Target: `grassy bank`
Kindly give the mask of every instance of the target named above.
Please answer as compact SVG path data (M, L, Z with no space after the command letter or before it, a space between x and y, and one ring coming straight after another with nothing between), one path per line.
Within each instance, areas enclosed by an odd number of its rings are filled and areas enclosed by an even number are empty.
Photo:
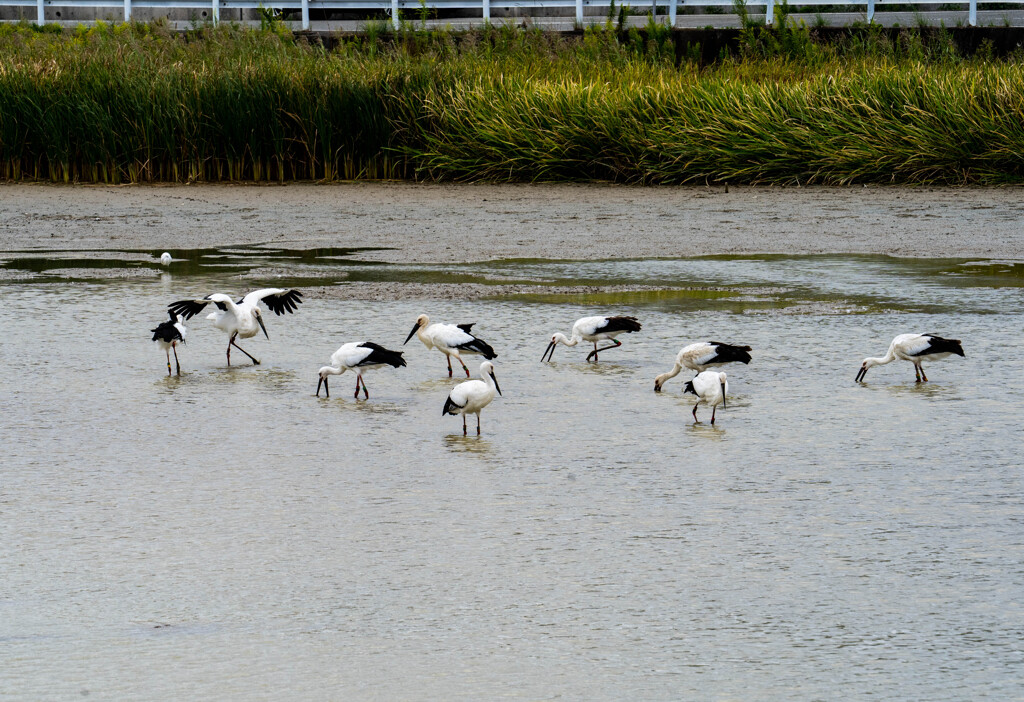
M477 181L600 180L634 183L1006 183L1024 180L1024 65L1016 58L962 57L941 37L927 41L911 29L895 37L869 29L854 31L842 42L818 43L809 30L747 27L734 51L707 65L677 53L668 32L653 26L646 32L589 31L575 39L501 27L472 34L403 32L342 40L331 52L302 42L273 26L259 32L222 26L177 36L159 25L104 25L68 33L41 32L29 27L0 27L0 178L95 182L404 178Z

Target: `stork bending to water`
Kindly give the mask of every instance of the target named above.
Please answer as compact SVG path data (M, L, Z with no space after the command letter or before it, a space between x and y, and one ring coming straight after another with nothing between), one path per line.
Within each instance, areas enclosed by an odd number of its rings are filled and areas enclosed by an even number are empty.
M963 357L964 355L960 340L947 339L931 334L902 334L895 337L891 343L887 353L884 357L871 357L865 358L855 380L859 382L863 380L868 369L874 366L886 364L898 359L914 363L916 383L928 381L921 363L926 360L930 361L941 360L953 354Z
M187 333L187 329L184 324L184 318L169 311L169 321L163 322L150 331L154 332L152 339L167 353L167 363L168 375L171 375L170 353L173 349L177 373L180 377L180 365L176 352L176 345L180 343L184 344Z
M682 348L677 355L673 369L666 373L657 376L655 380L655 392L660 392L664 383L679 374L684 367L700 373L710 368L734 362L749 364L751 357L749 352L753 349L749 346L736 346L713 341L690 344Z
M542 361L551 360L556 346L560 343L570 347L576 345L582 341L593 343L594 349L586 356L588 362L592 357L597 363L599 352L623 345L615 337L623 333L630 333L640 331L641 325L634 316L591 316L578 319L574 324L569 338L559 332L552 335L550 343L542 356ZM596 343L602 340L611 340L611 344L599 349Z
M356 374L356 385L354 397L358 398L361 383L366 399L369 397L365 382L362 376L363 371L384 366L403 367L407 365L402 352L392 351L372 342L353 343L343 344L331 357L331 365L322 367L318 371L319 379L316 393L317 397L322 383L327 397L329 397L328 376L333 375L339 375L350 369Z

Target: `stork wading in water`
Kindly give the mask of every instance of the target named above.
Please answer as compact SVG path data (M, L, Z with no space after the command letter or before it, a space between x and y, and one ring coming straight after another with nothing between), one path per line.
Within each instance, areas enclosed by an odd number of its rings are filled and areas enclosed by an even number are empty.
M574 324L569 338L560 333L555 333L543 355L541 361L551 360L556 346L560 343L570 347L576 345L582 341L593 343L594 349L586 357L587 362L592 358L597 362L599 352L618 347L622 345L615 337L623 333L630 333L640 331L641 325L634 316L592 316L578 319ZM597 343L608 339L611 344L599 349Z
M354 397L358 399L361 384L366 400L370 396L362 375L364 371L385 366L399 368L407 365L402 352L392 351L372 342L352 343L343 344L331 357L330 365L322 367L318 370L319 378L316 393L317 397L322 383L326 395L329 399L328 377L332 375L340 375L351 369L356 374L356 385Z
M217 309L207 316L215 326L230 335L227 350L227 365L229 366L232 345L251 359L256 366L261 362L236 344L236 338L246 339L255 336L261 329L268 340L269 335L264 324L259 303L261 302L277 315L294 312L302 301L300 291L269 288L251 292L236 301L226 294L214 293L200 299L190 300L180 300L172 303L167 307L172 314L181 315L187 320L200 312L209 304L214 304Z
M684 393L690 393L697 395L698 399L693 408L693 415L695 423L700 422L697 418L697 407L703 402L712 407L711 425L715 425L715 412L720 403L725 409L728 384L725 372L705 371L695 376L692 380L687 382L684 387Z
M171 253L165 252L160 255L160 263L164 266L169 266L172 262L172 258Z
M176 347L179 343L184 344L187 330L182 316L169 312L170 319L160 324L152 330L153 334L152 340L157 343L167 353L167 364L168 376L171 375L170 354L172 350L174 354L177 375L181 376L180 365L176 352Z
M655 378L655 392L660 392L665 382L679 374L684 367L699 373L714 367L734 362L749 364L751 347L731 345L713 341L690 344L682 348L677 355L673 369L666 373L659 375Z
M895 337L889 347L887 354L883 357L871 357L865 358L855 380L860 383L864 378L868 369L875 366L887 364L897 359L908 361L914 364L916 382L929 382L922 365L923 361L937 361L952 355L965 356L960 340L948 339L931 334L902 334Z
M442 415L463 415L463 434L467 436L466 414L477 414L477 434L481 435L480 420L480 413L483 408L490 404L496 394L502 394L494 373L494 365L489 361L484 361L480 366L480 375L483 380L471 380L460 383L450 392L442 411Z
M428 349L435 348L447 356L448 376L452 377L451 357L455 357L463 367L468 379L470 372L461 357L461 353L480 354L487 360L492 360L498 355L491 346L471 333L474 323L456 325L439 323L431 324L427 314L421 314L403 344L407 343L415 334Z

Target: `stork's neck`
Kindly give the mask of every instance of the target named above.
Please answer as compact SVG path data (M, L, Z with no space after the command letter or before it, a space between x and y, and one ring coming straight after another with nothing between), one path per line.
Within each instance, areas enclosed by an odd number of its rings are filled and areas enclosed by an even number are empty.
M871 366L884 365L896 360L895 350L891 347L885 357L869 357L864 360L864 364Z
M321 376L326 375L340 375L344 373L346 369L337 367L329 366L325 366L320 369L319 373Z
M433 343L430 338L427 334L426 331L429 324L424 324L417 328L416 335L419 339L428 349L433 348Z
M559 341L565 345L571 347L577 345L582 339L581 335L577 332L574 332L572 337L570 339L560 338Z
M665 381L674 377L680 373L683 367L676 361L671 371L657 376L655 380L656 386L659 387L664 384Z

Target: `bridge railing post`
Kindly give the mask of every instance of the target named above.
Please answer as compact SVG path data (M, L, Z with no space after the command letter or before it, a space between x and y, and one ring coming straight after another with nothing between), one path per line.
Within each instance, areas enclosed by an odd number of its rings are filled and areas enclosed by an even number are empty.
M41 26L45 24L45 17L44 0L37 0L37 24Z
M969 17L968 21L970 26L975 27L977 26L977 0L969 0Z
M766 0L766 10L765 21L767 25L771 25L773 23L774 15L774 0Z

